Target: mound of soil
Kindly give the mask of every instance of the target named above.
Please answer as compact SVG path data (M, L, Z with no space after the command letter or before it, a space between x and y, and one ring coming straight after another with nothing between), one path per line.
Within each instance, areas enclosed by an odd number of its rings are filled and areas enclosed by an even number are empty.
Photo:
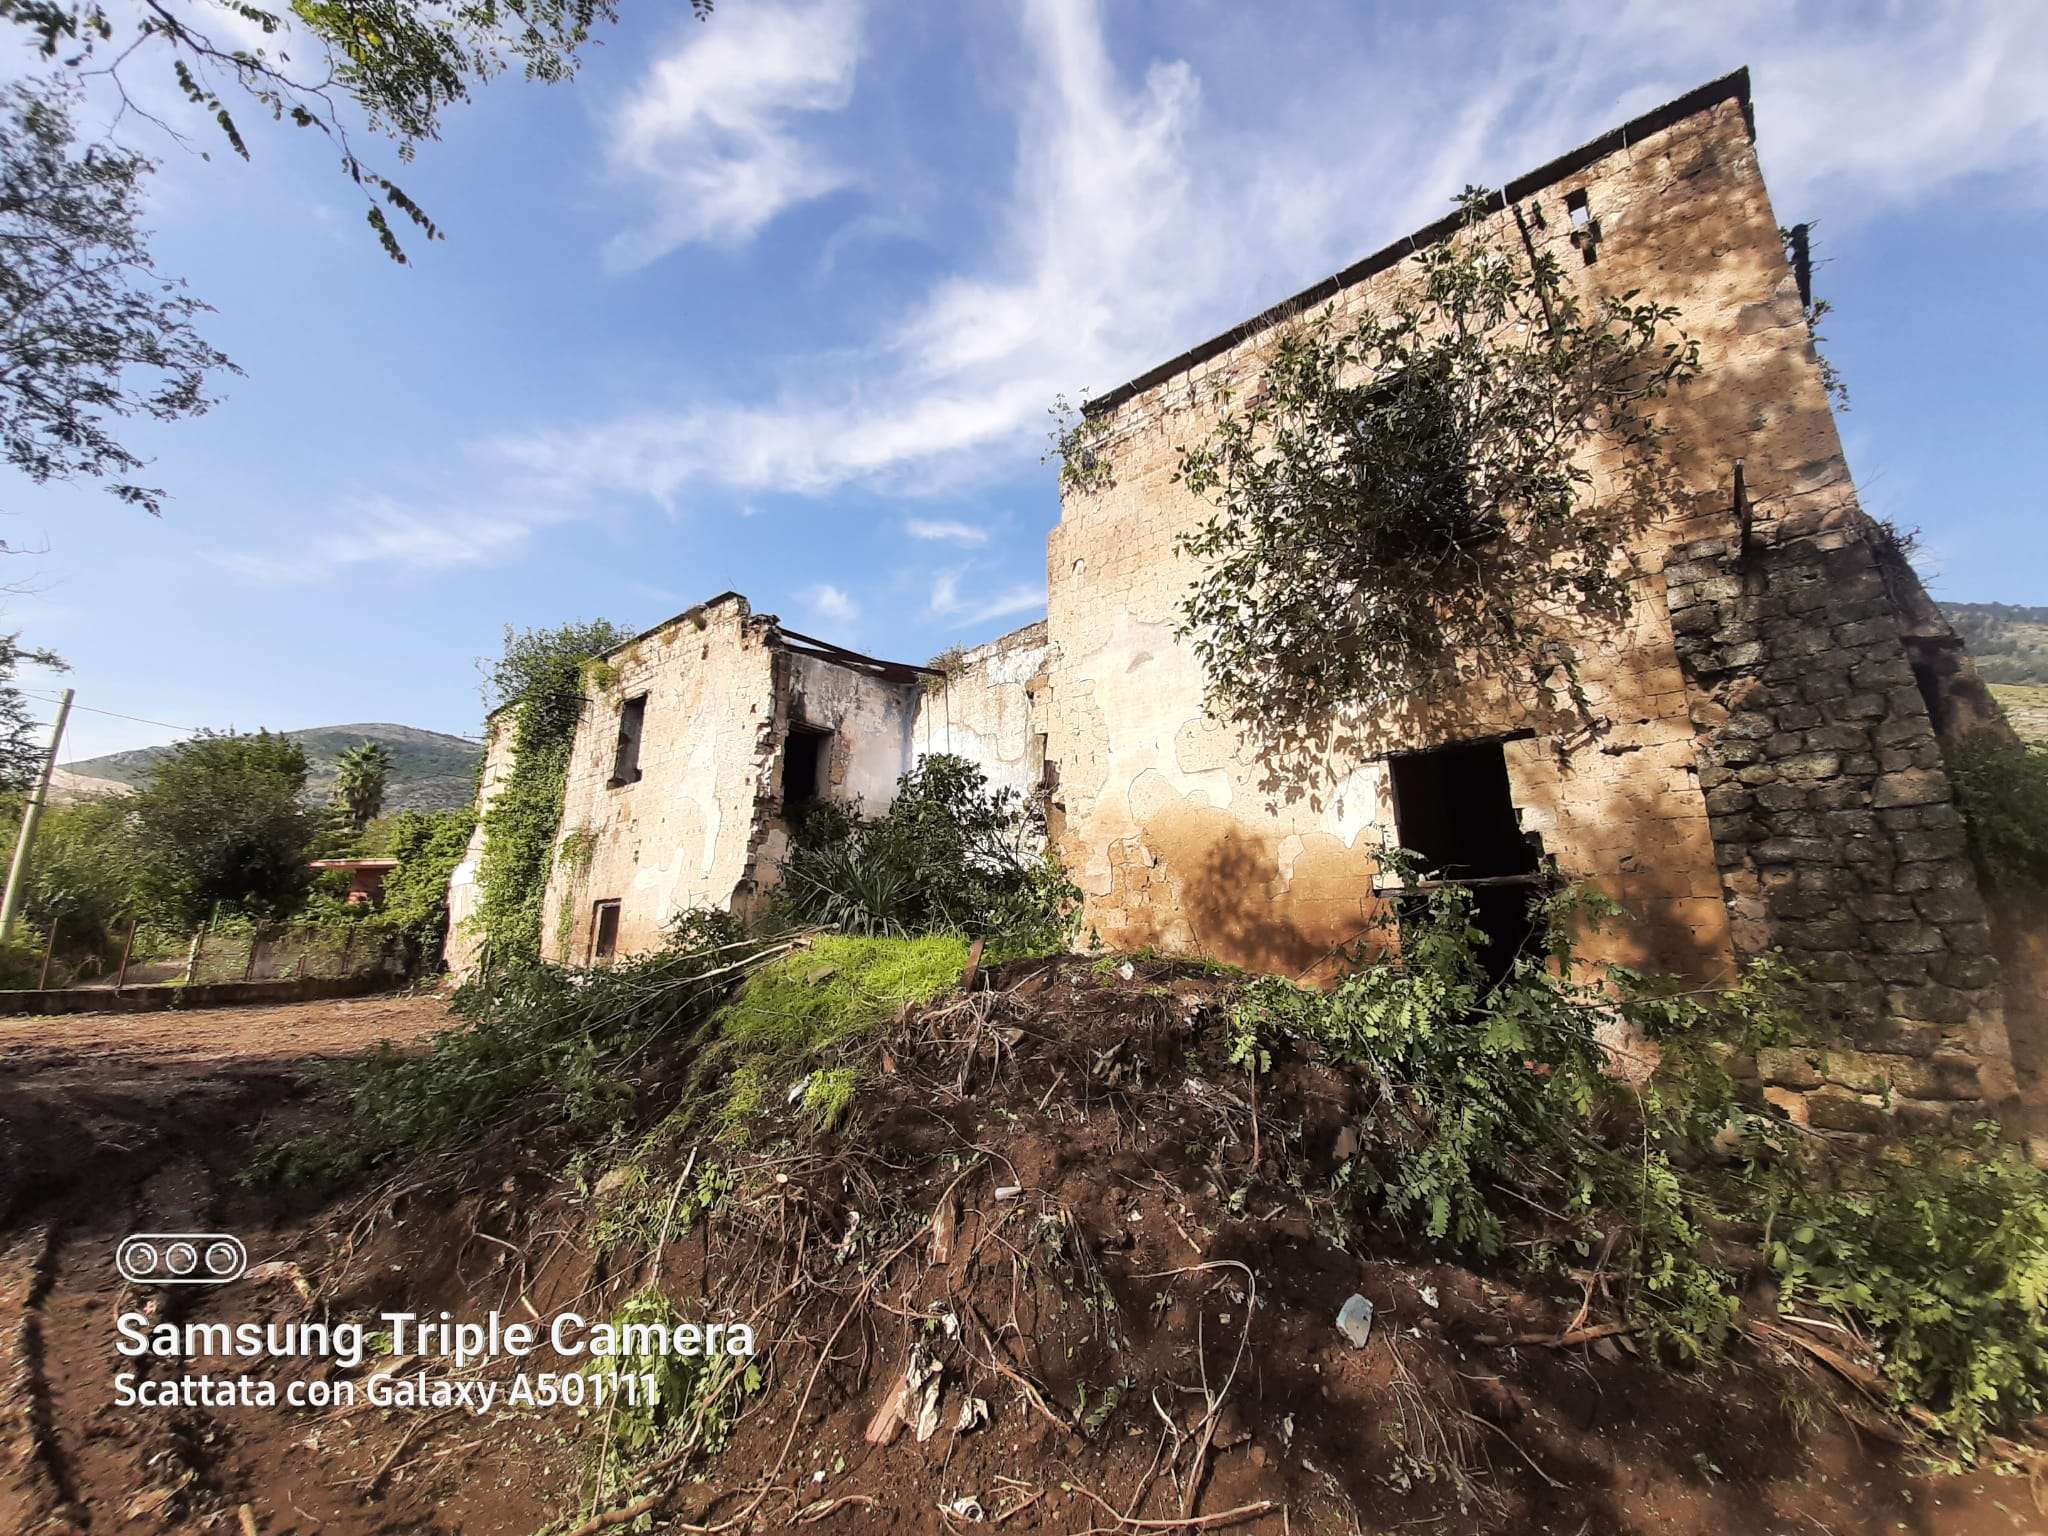
M822 1529L845 1531L1392 1531L1987 1533L2044 1528L2022 1480L1923 1476L1899 1432L1795 1348L1779 1355L1747 1343L1711 1370L1676 1370L1601 1321L1598 1275L1531 1286L1512 1271L1450 1263L1394 1225L1360 1227L1326 1196L1332 1174L1355 1152L1354 1086L1336 1071L1297 1060L1255 1085L1222 1060L1222 981L1155 962L1111 968L1068 959L1009 968L895 1026L873 1045L850 1119L821 1134L796 1102L755 1126L748 1150L660 1135L571 1160L543 1106L468 1148L392 1164L327 1195L244 1187L231 1174L285 1118L298 1134L339 1123L298 1065L266 1064L293 1086L238 1090L255 1068L222 1064L138 1122L132 1101L94 1133L125 1138L80 1181L16 1201L3 1271L15 1389L0 1524L10 1530L202 1529L313 1532ZM621 1408L505 1402L515 1380L584 1364L543 1350L459 1366L430 1352L400 1361L121 1359L112 1320L126 1310L177 1322L371 1319L385 1311L543 1322L570 1311L595 1321L656 1292L684 1319L751 1326L757 1384L696 1399L648 1444L622 1449ZM496 1385L497 1407L114 1407L108 1385L119 1369L167 1382L223 1372L366 1391L370 1377ZM121 1282L104 1255L121 1230L188 1222L241 1235L257 1267L231 1287L152 1291ZM658 1124L687 1065L653 1049L636 1058L643 1124ZM1372 1305L1362 1343L1337 1325L1354 1294ZM0 1095L0 1113L22 1113L24 1083Z

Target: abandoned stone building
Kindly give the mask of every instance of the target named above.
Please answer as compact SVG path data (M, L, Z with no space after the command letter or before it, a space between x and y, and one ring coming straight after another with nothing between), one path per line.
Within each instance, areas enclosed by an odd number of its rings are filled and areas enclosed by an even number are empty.
M1511 882L1545 862L1615 898L1631 917L1588 941L1591 957L1717 980L1760 951L1781 946L1879 1031L1858 1049L1771 1053L1758 1065L1768 1093L1792 1114L1835 1129L1868 1129L1894 1111L1927 1119L2010 1092L2011 1053L1991 932L1943 765L1941 738L1990 708L1953 635L1855 495L1812 338L1804 264L1783 238L1759 171L1746 72L1707 85L1508 185L1487 236L1552 248L1587 294L1642 290L1675 307L1702 350L1702 374L1663 407L1680 513L1635 537L1633 613L1571 637L1587 707L1566 717L1491 680L1331 751L1310 782L1280 792L1250 746L1205 713L1203 668L1175 630L1190 571L1175 542L1210 510L1175 479L1176 446L1202 434L1222 382L1254 379L1278 326L1312 306L1347 312L1384 298L1413 254L1451 233L1451 221L1419 232L1099 399L1089 407L1114 484L1066 493L1048 551L1048 618L968 653L942 672L862 656L791 631L728 592L614 651L584 699L547 900L547 954L577 964L650 949L673 914L699 904L742 908L774 883L792 806L813 795L880 808L919 753L953 751L1045 802L1056 848L1085 897L1084 927L1112 947L1152 946L1307 975L1366 930L1382 900L1381 848L1398 843L1459 878ZM451 890L451 967L466 967L480 835ZM508 749L495 731L481 795L502 781Z

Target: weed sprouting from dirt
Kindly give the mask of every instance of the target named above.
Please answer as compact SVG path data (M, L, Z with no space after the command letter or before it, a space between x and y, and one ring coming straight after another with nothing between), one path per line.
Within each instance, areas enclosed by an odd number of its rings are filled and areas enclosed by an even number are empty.
M610 1502L620 1490L623 1475L655 1452L684 1450L707 1457L725 1449L745 1398L761 1388L763 1374L748 1358L717 1352L688 1353L630 1344L619 1352L590 1361L588 1375L633 1380L632 1391L610 1393L603 1408L586 1411L603 1415L603 1433L597 1441L591 1481L593 1506ZM621 1340L644 1341L653 1333L671 1334L686 1320L670 1297L651 1287L632 1295L610 1321Z

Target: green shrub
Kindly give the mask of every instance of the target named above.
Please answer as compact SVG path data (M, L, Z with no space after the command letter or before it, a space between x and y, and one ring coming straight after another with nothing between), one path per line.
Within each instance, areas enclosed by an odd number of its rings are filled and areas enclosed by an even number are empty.
M596 970L575 970L532 962L505 962L459 989L451 1005L464 1024L435 1034L424 1051L386 1047L342 1070L359 1121L374 1142L423 1148L446 1145L477 1133L523 1101L546 1106L550 1119L584 1135L605 1135L623 1127L634 1096L634 1077L620 1068L624 1059L657 1035L681 1041L702 1028L741 978L738 966L773 949L773 939L704 942L704 934L723 932L723 925L681 924L675 931L679 943L654 954Z
M1782 1170L1764 1187L1773 1234L1768 1257L1782 1278L1784 1303L1808 1302L1846 1313L1865 1328L1883 1350L1883 1369L1902 1402L1923 1406L1967 1454L1976 1450L1987 1432L2014 1426L2048 1407L2048 1176L1996 1139L1996 1128L1985 1124L1971 1137L1922 1139L1902 1145L1879 1159Z
M456 865L464 858L475 820L473 809L465 808L435 812L402 811L389 819L385 835L389 855L399 861L384 882L380 922L405 939L418 962L437 962L446 932L448 883Z
M2008 893L2048 894L2048 745L2010 741L1997 733L1981 730L1966 737L1953 748L1948 759L1949 775L1978 866L1994 886Z
M1535 912L1542 949L1521 954L1500 984L1488 985L1469 891L1443 886L1416 899L1401 917L1399 946L1320 995L1272 978L1251 982L1241 994L1233 1025L1232 1059L1258 1069L1283 1035L1307 1040L1362 1073L1371 1098L1361 1130L1374 1155L1350 1172L1350 1185L1398 1216L1413 1216L1432 1239L1489 1256L1503 1251L1506 1211L1526 1213L1530 1199L1562 1215L1582 1242L1604 1229L1615 1238L1614 1269L1627 1307L1683 1353L1717 1346L1734 1313L1726 1279L1700 1260L1697 1202L1672 1159L1688 1160L1732 1120L1767 1135L1768 1125L1742 1115L1714 1044L1758 1045L1783 1037L1797 1016L1791 978L1773 961L1755 966L1735 990L1704 994L1618 968L1575 979L1571 934L1577 925L1609 914L1607 904L1574 889L1540 899ZM1613 1078L1595 1027L1618 1018L1664 1049L1661 1068L1638 1093Z
M871 821L844 807L823 803L808 809L782 870L781 898L792 917L862 935L954 932L987 939L996 958L1057 951L1070 942L1078 921L1080 898L1046 845L1044 815L1013 788L990 789L983 771L961 757L934 753L899 778L895 798L886 814Z

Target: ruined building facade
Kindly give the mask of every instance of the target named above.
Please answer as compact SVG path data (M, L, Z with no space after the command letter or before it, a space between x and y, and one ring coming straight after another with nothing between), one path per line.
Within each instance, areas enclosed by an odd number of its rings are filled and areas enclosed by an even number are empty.
M1586 296L1637 290L1675 308L1701 350L1702 374L1662 406L1677 512L1623 551L1636 575L1631 616L1569 637L1586 706L1564 713L1490 679L1333 749L1306 781L1280 787L1249 745L1204 712L1201 663L1175 632L1191 569L1175 543L1211 510L1174 480L1178 448L1205 435L1220 385L1253 383L1281 325L1311 307L1343 315L1388 299L1412 256L1452 227L1426 229L1099 400L1090 409L1112 484L1067 494L1048 550L1048 619L971 653L941 674L861 657L792 633L729 593L615 651L584 702L548 900L547 954L576 962L653 947L670 916L693 905L744 906L774 882L791 804L811 794L879 807L920 752L952 750L1045 802L1056 846L1086 901L1083 923L1107 945L1199 953L1285 974L1313 974L1369 927L1382 899L1381 849L1399 843L1470 876L1513 879L1542 859L1619 901L1632 919L1588 940L1590 957L1713 980L1775 946L1827 983L1862 1028L1853 1049L1765 1053L1763 1086L1788 1112L1832 1129L1872 1129L1894 1113L1927 1121L2010 1092L2010 1055L1986 916L1943 765L1940 733L1969 726L1988 705L1953 637L1883 533L1858 508L1807 319L1807 300L1759 172L1745 76L1715 82L1508 186L1487 237L1551 247ZM466 964L475 849L453 887L451 962ZM504 746L494 739L483 794L502 779Z

